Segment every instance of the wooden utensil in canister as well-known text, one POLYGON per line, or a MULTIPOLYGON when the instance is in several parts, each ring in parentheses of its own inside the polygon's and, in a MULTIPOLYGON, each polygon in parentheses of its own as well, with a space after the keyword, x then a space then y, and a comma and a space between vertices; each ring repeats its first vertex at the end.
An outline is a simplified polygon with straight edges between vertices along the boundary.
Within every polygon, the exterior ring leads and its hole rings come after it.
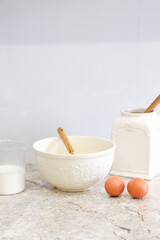
POLYGON ((151 104, 145 111, 144 113, 148 113, 153 111, 157 106, 160 102, 160 94, 151 104))

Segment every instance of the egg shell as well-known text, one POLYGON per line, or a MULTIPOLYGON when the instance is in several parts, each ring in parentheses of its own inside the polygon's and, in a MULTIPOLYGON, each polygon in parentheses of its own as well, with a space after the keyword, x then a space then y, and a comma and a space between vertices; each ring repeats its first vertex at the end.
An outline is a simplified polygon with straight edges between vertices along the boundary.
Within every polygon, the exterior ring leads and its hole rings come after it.
POLYGON ((105 189, 108 194, 112 196, 119 196, 124 190, 125 186, 124 181, 121 177, 117 176, 112 176, 108 178, 105 183, 105 189))
POLYGON ((130 195, 135 198, 143 198, 148 192, 149 188, 147 182, 143 179, 139 178, 135 178, 131 180, 130 180, 127 185, 127 189, 130 195))

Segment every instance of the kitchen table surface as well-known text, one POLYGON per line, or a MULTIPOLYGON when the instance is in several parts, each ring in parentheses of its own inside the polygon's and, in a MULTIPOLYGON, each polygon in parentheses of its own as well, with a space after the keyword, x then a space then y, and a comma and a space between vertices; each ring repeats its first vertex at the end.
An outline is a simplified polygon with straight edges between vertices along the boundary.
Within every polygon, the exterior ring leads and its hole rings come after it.
MULTIPOLYGON (((143 199, 134 199, 128 194, 126 189, 120 197, 110 197, 104 190, 104 180, 89 191, 73 193, 59 191, 44 180, 43 180, 34 164, 27 164, 26 181, 26 187, 24 192, 16 195, 4 196, 0 196, 0 240, 48 240, 52 239, 61 240, 86 240, 103 240, 110 239, 135 240, 160 239, 160 175, 153 180, 149 182, 149 194, 143 199)), ((129 181, 125 178, 125 182, 129 181)))

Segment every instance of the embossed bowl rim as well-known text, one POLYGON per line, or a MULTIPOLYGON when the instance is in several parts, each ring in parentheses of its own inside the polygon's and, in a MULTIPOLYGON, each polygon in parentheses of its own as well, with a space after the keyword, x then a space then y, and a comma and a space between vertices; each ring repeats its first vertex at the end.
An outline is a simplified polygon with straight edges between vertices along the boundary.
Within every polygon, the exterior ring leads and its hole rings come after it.
POLYGON ((111 144, 111 148, 110 146, 108 149, 101 151, 91 153, 77 154, 74 155, 70 154, 57 154, 49 153, 42 151, 38 150, 36 146, 40 141, 43 141, 55 138, 60 138, 58 137, 51 137, 39 140, 34 143, 33 146, 32 146, 35 153, 44 157, 56 159, 63 159, 61 160, 70 159, 70 160, 72 159, 74 160, 79 159, 83 160, 91 158, 97 158, 102 156, 111 154, 115 151, 116 145, 114 141, 106 139, 106 138, 95 137, 89 136, 67 136, 70 137, 76 137, 93 138, 98 140, 103 140, 111 144))

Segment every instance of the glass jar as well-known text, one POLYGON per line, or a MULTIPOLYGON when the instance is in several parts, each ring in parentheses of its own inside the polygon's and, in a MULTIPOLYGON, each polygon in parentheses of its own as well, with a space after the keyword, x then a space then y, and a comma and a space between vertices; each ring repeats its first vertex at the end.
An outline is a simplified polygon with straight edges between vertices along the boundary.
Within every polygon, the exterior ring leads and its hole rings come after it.
POLYGON ((0 140, 0 195, 4 195, 15 194, 23 191, 25 187, 25 160, 24 158, 27 147, 25 143, 21 141, 13 140, 0 140))

